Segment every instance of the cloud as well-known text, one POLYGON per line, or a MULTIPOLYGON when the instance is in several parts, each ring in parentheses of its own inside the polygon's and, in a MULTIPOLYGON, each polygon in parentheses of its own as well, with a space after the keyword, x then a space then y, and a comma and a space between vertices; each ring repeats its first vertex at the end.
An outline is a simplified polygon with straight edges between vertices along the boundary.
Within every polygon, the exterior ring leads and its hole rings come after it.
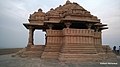
POLYGON ((1 11, 0 12, 0 32, 1 30, 0 37, 0 48, 7 47, 14 47, 12 48, 17 47, 22 47, 26 45, 27 39, 26 41, 27 36, 28 35, 24 36, 24 35, 28 33, 25 33, 28 31, 24 30, 24 26, 22 24, 23 21, 26 21, 27 17, 26 15, 29 15, 26 13, 30 13, 22 6, 22 3, 18 3, 10 0, 3 0, 5 1, 1 1, 0 4, 1 11), (26 38, 24 38, 25 36, 26 38))
MULTIPOLYGON (((42 8, 44 12, 50 11, 48 10, 51 8, 55 8, 59 6, 59 5, 63 5, 66 1, 66 0, 33 0, 1 0, 0 3, 0 9, 1 7, 0 16, 0 48, 5 47, 25 47, 27 45, 28 31, 23 25, 24 22, 28 22, 29 14, 31 14, 35 11, 36 11, 40 8, 42 8)), ((120 18, 120 8, 119 3, 120 5, 120 0, 71 0, 69 1, 76 2, 82 6, 89 11, 94 15, 101 19, 101 22, 104 23, 108 24, 109 29, 104 31, 103 32, 103 44, 110 44, 111 46, 116 45, 118 46, 120 44, 119 39, 120 41, 120 35, 119 37, 120 31, 119 32, 120 26, 120 22, 119 24, 120 18)), ((43 41, 44 36, 41 36, 45 34, 40 31, 35 33, 36 43, 44 44, 44 39, 43 41), (40 33, 42 35, 37 35, 40 33), (42 37, 43 38, 38 38, 38 37, 42 37)))

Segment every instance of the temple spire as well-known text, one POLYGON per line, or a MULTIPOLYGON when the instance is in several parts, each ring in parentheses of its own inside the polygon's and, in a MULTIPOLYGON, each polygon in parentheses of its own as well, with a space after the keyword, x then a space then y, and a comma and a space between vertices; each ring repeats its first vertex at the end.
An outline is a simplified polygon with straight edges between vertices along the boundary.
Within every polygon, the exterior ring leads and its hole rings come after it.
POLYGON ((40 8, 39 7, 38 12, 42 12, 42 9, 40 8))
POLYGON ((66 2, 66 4, 70 4, 71 2, 68 0, 66 2))

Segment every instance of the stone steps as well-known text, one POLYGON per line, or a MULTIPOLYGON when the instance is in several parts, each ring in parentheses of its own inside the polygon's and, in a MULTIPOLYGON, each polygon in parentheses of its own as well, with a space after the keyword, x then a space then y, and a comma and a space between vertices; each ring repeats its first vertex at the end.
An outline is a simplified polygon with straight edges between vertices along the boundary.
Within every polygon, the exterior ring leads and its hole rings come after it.
POLYGON ((28 51, 43 51, 45 47, 45 45, 35 45, 30 48, 25 49, 28 51))
POLYGON ((55 48, 59 49, 61 47, 57 46, 49 46, 51 47, 47 46, 44 48, 49 49, 55 49, 53 48, 57 49, 55 48))
POLYGON ((94 48, 96 47, 92 44, 67 44, 62 47, 69 48, 76 48, 77 47, 82 48, 91 47, 89 48, 94 48))
POLYGON ((23 52, 20 56, 23 57, 40 57, 42 55, 43 51, 27 51, 23 52))
POLYGON ((94 45, 94 43, 66 43, 66 45, 70 45, 70 46, 74 45, 78 46, 77 45, 79 46, 82 45, 80 46, 84 45, 89 46, 90 45, 94 45))
POLYGON ((83 45, 82 46, 80 45, 75 46, 77 45, 71 45, 73 46, 67 45, 69 46, 65 46, 63 47, 70 48, 77 48, 75 47, 82 48, 86 48, 87 47, 92 48, 96 48, 93 46, 88 45, 90 46, 83 45))
POLYGON ((98 56, 98 54, 81 54, 69 53, 64 53, 60 54, 61 57, 68 58, 90 58, 88 57, 93 58, 94 58, 98 56))
POLYGON ((73 52, 71 53, 75 52, 77 53, 88 54, 86 53, 90 54, 94 54, 97 53, 96 49, 95 48, 93 44, 93 46, 89 45, 90 46, 82 45, 71 44, 70 46, 68 45, 63 46, 62 52, 73 52))
POLYGON ((47 46, 61 46, 61 44, 59 43, 51 43, 49 44, 49 43, 45 45, 47 46))
POLYGON ((78 61, 89 61, 90 60, 91 61, 95 59, 95 60, 98 59, 98 55, 96 54, 70 54, 66 53, 64 54, 65 53, 60 54, 59 59, 59 60, 64 61, 71 61, 69 60, 75 61, 73 60, 78 61))
POLYGON ((59 52, 61 48, 60 46, 46 46, 44 50, 44 51, 48 51, 48 52, 52 51, 53 52, 54 51, 59 52))
POLYGON ((93 62, 100 61, 100 59, 98 58, 59 58, 59 62, 60 61, 68 63, 75 63, 88 62, 93 62))
POLYGON ((50 59, 58 59, 59 54, 61 47, 61 45, 57 43, 48 43, 46 46, 42 55, 41 58, 50 59))
POLYGON ((92 52, 96 53, 98 51, 94 48, 65 48, 60 51, 64 52, 68 52, 66 51, 70 52, 74 52, 72 51, 77 52, 89 52, 94 53, 92 52))
POLYGON ((57 43, 58 44, 54 43, 56 44, 50 44, 52 43, 48 44, 47 44, 44 50, 46 52, 59 52, 61 48, 61 45, 57 43))
POLYGON ((87 47, 83 48, 79 47, 73 47, 69 48, 67 47, 62 49, 67 50, 95 50, 95 48, 87 47))
POLYGON ((22 51, 18 54, 22 57, 39 57, 40 58, 42 54, 45 47, 44 45, 34 45, 34 46, 27 48, 25 48, 24 51, 22 51))
POLYGON ((67 53, 75 53, 88 54, 96 54, 97 52, 96 51, 92 51, 88 50, 89 51, 83 50, 67 50, 62 52, 67 53))
POLYGON ((41 57, 41 58, 48 59, 58 59, 59 53, 60 52, 43 52, 42 56, 41 57))
POLYGON ((61 50, 57 48, 52 49, 48 49, 46 47, 44 51, 47 52, 59 52, 61 50))

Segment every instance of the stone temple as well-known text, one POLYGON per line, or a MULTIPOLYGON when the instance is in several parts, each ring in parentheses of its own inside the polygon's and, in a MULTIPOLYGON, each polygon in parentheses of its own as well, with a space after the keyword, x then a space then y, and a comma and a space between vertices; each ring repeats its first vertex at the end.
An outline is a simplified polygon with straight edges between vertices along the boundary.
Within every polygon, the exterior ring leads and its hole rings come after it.
POLYGON ((61 61, 71 61, 69 60, 76 61, 98 61, 105 58, 107 52, 109 52, 109 56, 111 57, 113 55, 109 46, 102 45, 102 37, 101 39, 102 30, 107 29, 108 29, 107 25, 106 24, 102 24, 98 18, 90 13, 90 12, 85 9, 77 3, 73 2, 72 4, 69 0, 67 0, 65 4, 64 5, 60 5, 56 8, 54 9, 52 8, 47 12, 46 13, 41 10, 43 9, 38 9, 38 11, 30 15, 29 19, 28 19, 30 23, 25 23, 23 24, 29 31, 28 46, 27 44, 26 51, 22 53, 24 54, 22 55, 35 56, 45 59, 57 59, 61 61), (37 28, 37 30, 43 30, 41 31, 46 32, 45 37, 45 45, 34 45, 34 32, 37 28), (107 51, 106 51, 106 47, 107 47, 107 51))

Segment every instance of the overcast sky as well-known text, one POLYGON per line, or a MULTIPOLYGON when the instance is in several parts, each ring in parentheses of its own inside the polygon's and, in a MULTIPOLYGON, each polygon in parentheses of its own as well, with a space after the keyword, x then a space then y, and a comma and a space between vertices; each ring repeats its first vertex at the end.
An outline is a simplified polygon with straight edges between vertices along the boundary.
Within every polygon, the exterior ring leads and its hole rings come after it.
MULTIPOLYGON (((23 23, 28 23, 29 14, 31 14, 35 11, 36 11, 40 8, 42 8, 44 12, 47 12, 50 8, 54 8, 60 5, 61 5, 65 4, 66 0, 0 0, 0 48, 11 48, 22 47, 26 47, 27 45, 28 35, 28 31, 23 25, 23 23)), ((118 46, 120 46, 120 13, 120 0, 69 0, 72 2, 76 2, 82 6, 86 9, 91 12, 91 14, 95 15, 96 16, 100 19, 102 23, 108 24, 109 29, 104 31, 103 32, 103 37, 102 35, 103 40, 103 44, 107 44, 111 46, 111 47, 115 45, 118 46)), ((43 32, 41 31, 35 31, 35 37, 34 35, 35 40, 35 44, 43 44, 45 43, 44 38, 45 37, 43 32)))

